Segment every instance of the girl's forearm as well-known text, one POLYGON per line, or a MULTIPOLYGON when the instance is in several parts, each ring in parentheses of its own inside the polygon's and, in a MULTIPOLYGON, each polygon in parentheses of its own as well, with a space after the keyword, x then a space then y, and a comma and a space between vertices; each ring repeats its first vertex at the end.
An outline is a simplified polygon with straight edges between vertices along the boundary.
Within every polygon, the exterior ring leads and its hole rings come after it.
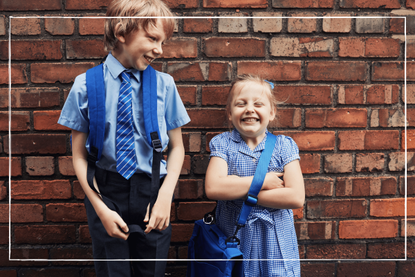
POLYGON ((280 209, 293 209, 302 207, 304 203, 304 197, 300 194, 295 189, 291 188, 276 188, 278 189, 266 190, 262 190, 258 195, 258 204, 265 207, 280 209))

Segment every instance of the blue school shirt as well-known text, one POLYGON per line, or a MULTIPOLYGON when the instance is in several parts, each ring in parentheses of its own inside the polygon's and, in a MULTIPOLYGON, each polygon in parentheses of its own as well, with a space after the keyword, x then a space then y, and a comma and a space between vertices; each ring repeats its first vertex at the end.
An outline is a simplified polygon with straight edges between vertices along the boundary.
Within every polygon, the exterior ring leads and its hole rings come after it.
MULTIPOLYGON (((106 88, 106 102, 105 135, 101 159, 97 163, 98 167, 111 171, 116 172, 116 135, 117 113, 118 98, 121 82, 120 74, 126 69, 123 66, 112 54, 108 54, 103 66, 105 86, 106 88)), ((167 131, 180 127, 188 123, 190 119, 182 102, 172 77, 168 74, 156 71, 157 81, 157 109, 160 134, 164 150, 168 144, 169 140, 167 131)), ((152 167, 152 156, 153 150, 147 141, 144 124, 142 104, 142 88, 141 84, 142 72, 134 69, 129 69, 133 76, 130 80, 133 91, 132 99, 133 111, 133 125, 135 144, 135 150, 138 166, 137 173, 146 173, 151 175, 152 167)), ((86 74, 84 73, 76 77, 76 78, 61 113, 58 123, 71 129, 86 133, 89 133, 89 125, 88 102, 86 87, 86 74)), ((167 175, 166 163, 163 159, 160 169, 160 177, 167 175)), ((89 140, 87 140, 86 147, 89 152, 89 140)))
MULTIPOLYGON (((237 236, 241 240, 240 249, 244 256, 244 276, 250 276, 272 277, 279 276, 300 276, 300 265, 297 239, 294 226, 293 213, 291 209, 274 209, 256 205, 248 217, 245 227, 241 228, 237 236), (266 259, 261 261, 253 259, 266 259)), ((252 151, 235 128, 232 132, 223 133, 214 137, 210 143, 211 156, 219 157, 225 160, 228 166, 228 175, 236 175, 242 177, 253 176, 260 156, 265 146, 266 138, 252 151)), ((272 156, 267 172, 283 172, 285 165, 296 159, 300 159, 297 145, 290 137, 279 135, 272 156)), ((228 236, 234 235, 236 224, 243 201, 239 199, 230 201, 218 201, 216 217, 218 227, 228 236)))

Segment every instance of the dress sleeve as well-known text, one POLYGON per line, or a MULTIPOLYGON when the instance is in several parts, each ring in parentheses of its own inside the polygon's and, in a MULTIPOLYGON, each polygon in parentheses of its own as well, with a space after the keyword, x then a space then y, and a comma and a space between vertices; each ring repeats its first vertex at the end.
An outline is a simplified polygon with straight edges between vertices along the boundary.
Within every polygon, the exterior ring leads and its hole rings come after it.
POLYGON ((76 77, 74 83, 62 109, 60 117, 58 123, 71 129, 82 132, 87 133, 89 132, 88 104, 86 88, 86 77, 85 73, 76 77))
POLYGON ((210 156, 213 157, 219 157, 223 159, 228 163, 227 146, 226 140, 224 134, 221 134, 216 136, 210 141, 209 146, 211 152, 210 156))
POLYGON ((299 151, 298 147, 294 140, 290 137, 286 136, 282 136, 281 146, 280 150, 280 154, 282 166, 284 166, 292 161, 297 159, 300 160, 299 151))

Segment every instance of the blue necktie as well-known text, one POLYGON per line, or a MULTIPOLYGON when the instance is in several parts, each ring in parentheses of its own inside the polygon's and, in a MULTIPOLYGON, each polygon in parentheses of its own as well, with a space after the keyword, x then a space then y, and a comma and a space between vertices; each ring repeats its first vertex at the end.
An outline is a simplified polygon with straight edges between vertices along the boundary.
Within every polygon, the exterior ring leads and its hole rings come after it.
POLYGON ((134 140, 132 122, 133 122, 132 113, 132 90, 130 82, 130 75, 126 72, 122 72, 121 76, 122 80, 118 101, 117 120, 116 145, 117 165, 117 171, 127 180, 134 174, 137 168, 136 156, 135 155, 134 140))

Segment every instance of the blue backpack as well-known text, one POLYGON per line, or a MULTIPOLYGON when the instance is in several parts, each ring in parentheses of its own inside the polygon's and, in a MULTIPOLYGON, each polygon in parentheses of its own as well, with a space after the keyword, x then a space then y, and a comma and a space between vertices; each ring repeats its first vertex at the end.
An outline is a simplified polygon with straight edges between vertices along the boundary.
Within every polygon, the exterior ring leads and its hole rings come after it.
MULTIPOLYGON (((87 174, 87 181, 92 190, 98 193, 93 184, 93 179, 95 175, 96 167, 96 162, 101 158, 105 132, 105 85, 103 73, 103 63, 86 71, 86 81, 88 100, 88 109, 90 122, 89 127, 89 132, 90 150, 87 159, 88 163, 87 174)), ((150 201, 151 205, 150 209, 155 202, 160 184, 160 164, 162 156, 162 146, 157 117, 157 79, 155 70, 150 65, 143 72, 143 112, 145 129, 148 143, 153 149, 152 176, 151 196, 150 201)), ((105 197, 101 196, 109 208, 114 205, 104 199, 105 197)), ((113 210, 117 210, 117 207, 113 207, 113 210)))

